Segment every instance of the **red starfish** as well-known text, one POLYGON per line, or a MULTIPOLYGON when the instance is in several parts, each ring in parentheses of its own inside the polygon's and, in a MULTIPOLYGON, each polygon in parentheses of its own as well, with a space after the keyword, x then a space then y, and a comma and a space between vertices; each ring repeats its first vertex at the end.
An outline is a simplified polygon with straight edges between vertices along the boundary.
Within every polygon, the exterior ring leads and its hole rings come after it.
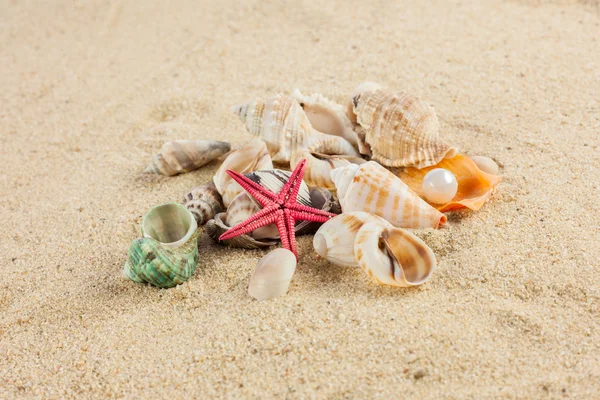
POLYGON ((306 160, 302 159, 298 164, 279 193, 274 193, 246 177, 234 171, 229 170, 225 171, 264 207, 261 210, 244 221, 228 230, 220 236, 219 241, 245 234, 268 224, 275 223, 279 232, 283 247, 293 252, 298 258, 295 237, 295 221, 302 220, 317 222, 325 222, 336 215, 334 214, 298 203, 297 198, 306 166, 306 160))

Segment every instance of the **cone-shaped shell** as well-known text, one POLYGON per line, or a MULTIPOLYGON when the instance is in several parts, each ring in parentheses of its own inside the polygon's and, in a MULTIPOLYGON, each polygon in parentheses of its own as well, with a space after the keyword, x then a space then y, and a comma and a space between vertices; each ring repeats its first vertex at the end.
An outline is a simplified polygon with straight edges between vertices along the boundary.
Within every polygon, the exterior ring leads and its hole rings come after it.
POLYGON ((282 93, 268 100, 257 99, 249 103, 234 107, 233 111, 241 119, 249 133, 260 138, 265 142, 274 162, 289 162, 292 155, 300 149, 309 149, 312 144, 326 136, 330 137, 330 142, 335 142, 335 147, 339 149, 339 154, 358 156, 358 152, 354 148, 351 143, 342 137, 327 135, 314 129, 304 111, 297 101, 282 93))
POLYGON ((393 227, 390 223, 375 215, 362 212, 351 212, 339 215, 324 223, 314 236, 313 243, 316 252, 336 265, 349 266, 359 266, 372 278, 378 283, 395 286, 405 287, 419 285, 425 282, 435 269, 436 263, 435 257, 431 249, 421 240, 411 233, 400 228, 393 227))
POLYGON ((446 157, 453 157, 457 151, 439 137, 439 124, 434 109, 421 99, 404 92, 396 94, 390 93, 384 90, 362 92, 354 98, 354 111, 357 116, 358 123, 364 128, 366 135, 365 140, 372 152, 372 159, 377 161, 386 166, 399 167, 407 167, 411 166, 422 168, 436 164, 446 157))
POLYGON ((197 231, 197 224, 191 213, 184 206, 174 203, 167 203, 153 208, 146 214, 142 222, 142 235, 145 237, 134 240, 129 249, 128 257, 124 267, 124 276, 136 282, 146 282, 161 288, 169 288, 187 281, 195 270, 198 262, 197 231))
POLYGON ((147 166, 143 173, 152 174, 161 174, 171 176, 191 171, 196 169, 221 156, 230 151, 230 144, 226 142, 207 140, 175 140, 164 143, 159 152, 153 159, 150 165, 147 166))
POLYGON ((221 197, 213 182, 211 182, 204 185, 193 188, 190 192, 185 195, 182 203, 194 216, 199 226, 202 226, 211 219, 218 213, 224 210, 221 197))
POLYGON ((458 189, 456 194, 450 202, 443 204, 432 204, 432 206, 443 212, 455 210, 463 208, 469 208, 473 210, 479 210, 483 205, 492 195, 496 187, 501 182, 501 177, 496 175, 488 174, 480 170, 475 163, 469 157, 459 154, 451 158, 442 160, 441 162, 434 166, 422 169, 407 168, 398 175, 412 190, 421 196, 423 179, 428 172, 435 168, 443 168, 453 173, 457 180, 458 185, 458 189))
POLYGON ((248 294, 252 297, 258 300, 265 300, 286 294, 290 283, 295 271, 297 262, 296 257, 291 251, 283 248, 279 248, 272 251, 260 259, 255 270, 252 275, 249 283, 248 294))
POLYGON ((265 143, 259 139, 253 139, 240 149, 233 152, 225 159, 213 178, 215 185, 223 200, 225 207, 228 207, 231 201, 240 193, 244 192, 241 186, 230 177, 226 171, 231 170, 243 174, 260 170, 273 169, 273 164, 265 143))
POLYGON ((382 217, 397 227, 418 229, 419 228, 437 228, 446 223, 447 217, 423 200, 396 176, 376 162, 371 161, 359 166, 354 164, 335 169, 331 173, 332 179, 336 186, 339 200, 344 213, 355 211, 365 211, 382 217))
POLYGON ((313 128, 320 132, 330 135, 342 137, 352 144, 355 148, 359 149, 364 144, 359 141, 358 137, 353 128, 353 124, 346 114, 344 107, 334 102, 321 94, 317 93, 310 95, 304 95, 297 89, 292 92, 291 97, 298 102, 306 114, 313 128))

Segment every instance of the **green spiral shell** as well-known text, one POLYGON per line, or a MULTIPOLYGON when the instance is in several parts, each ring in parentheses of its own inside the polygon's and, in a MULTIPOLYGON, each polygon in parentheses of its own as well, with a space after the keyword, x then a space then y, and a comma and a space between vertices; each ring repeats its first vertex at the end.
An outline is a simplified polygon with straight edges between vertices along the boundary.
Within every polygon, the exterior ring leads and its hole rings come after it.
POLYGON ((129 249, 128 258, 124 267, 124 275, 129 279, 136 282, 144 283, 146 282, 161 288, 170 288, 183 283, 188 280, 195 271, 198 261, 198 251, 197 242, 198 234, 196 230, 186 243, 177 248, 170 248, 151 238, 139 238, 133 241, 129 249))

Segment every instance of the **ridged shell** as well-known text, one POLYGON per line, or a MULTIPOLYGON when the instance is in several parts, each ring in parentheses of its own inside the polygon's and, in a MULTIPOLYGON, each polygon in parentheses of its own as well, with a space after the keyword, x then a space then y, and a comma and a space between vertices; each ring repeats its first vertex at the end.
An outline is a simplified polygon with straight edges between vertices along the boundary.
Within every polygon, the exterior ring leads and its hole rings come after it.
POLYGON ((358 149, 362 144, 359 140, 356 133, 353 129, 353 124, 346 114, 344 107, 336 103, 319 93, 315 93, 310 95, 304 95, 297 89, 292 92, 291 97, 298 102, 306 114, 312 127, 318 131, 327 134, 341 137, 345 139, 358 149))
POLYGON ((447 217, 423 200, 396 176, 376 162, 370 161, 360 166, 353 164, 340 168, 335 169, 330 173, 337 189, 337 193, 343 212, 360 211, 368 212, 382 217, 397 227, 408 228, 437 228, 446 222, 447 217))
POLYGON ((351 143, 341 137, 324 134, 314 129, 304 111, 297 101, 282 93, 268 100, 258 99, 246 104, 234 107, 233 111, 241 119, 249 133, 260 138, 265 142, 274 162, 289 162, 293 154, 300 149, 308 149, 313 144, 327 135, 329 140, 340 154, 358 156, 358 152, 354 148, 351 143))
POLYGON ((362 212, 352 212, 343 214, 333 218, 322 225, 315 235, 313 242, 314 248, 318 254, 336 265, 349 266, 360 266, 372 279, 381 284, 403 287, 415 286, 424 283, 435 269, 436 259, 431 249, 420 239, 411 233, 400 228, 394 227, 386 221, 374 215, 362 212))
POLYGON ((129 249, 128 256, 123 272, 125 276, 133 281, 142 283, 146 282, 161 288, 169 288, 187 281, 195 270, 198 262, 197 225, 191 213, 181 205, 174 203, 166 203, 152 208, 145 216, 142 222, 142 237, 133 241, 129 249))
POLYGON ((230 144, 226 142, 207 140, 173 140, 165 143, 144 171, 147 174, 161 174, 171 176, 191 171, 196 169, 221 156, 230 151, 230 144))
MULTIPOLYGON (((259 211, 261 208, 248 194, 244 192, 235 197, 227 209, 224 220, 227 227, 232 227, 244 221, 252 215, 259 211)), ((275 224, 270 224, 259 228, 253 231, 250 236, 256 239, 279 239, 279 233, 275 224)))
POLYGON ((279 240, 269 239, 256 239, 249 235, 241 235, 222 241, 218 238, 224 233, 231 228, 225 222, 225 213, 219 213, 205 225, 205 230, 207 233, 216 243, 232 247, 250 249, 265 248, 277 244, 279 240))
POLYGON ((185 195, 182 203, 194 216, 199 226, 203 225, 211 219, 218 213, 224 211, 224 206, 220 195, 213 182, 211 182, 204 185, 193 188, 190 192, 185 195))
POLYGON ((224 161, 213 178, 216 187, 222 197, 225 207, 228 207, 231 201, 240 193, 244 192, 241 186, 228 175, 225 171, 230 170, 243 174, 259 170, 273 169, 273 164, 265 143, 259 139, 253 139, 242 148, 231 153, 224 161))
POLYGON ((439 138, 439 124, 434 109, 421 99, 404 92, 395 94, 382 90, 364 92, 354 97, 354 109, 358 122, 366 132, 365 140, 372 152, 372 159, 377 161, 386 166, 399 167, 411 167, 423 168, 436 164, 446 157, 453 157, 457 150, 439 138))
POLYGON ((357 116, 354 111, 354 98, 360 95, 365 92, 374 91, 378 90, 382 88, 378 83, 372 82, 367 81, 360 84, 353 90, 350 96, 347 101, 346 106, 346 113, 349 119, 354 125, 358 124, 357 120, 357 116))
POLYGON ((478 168, 474 161, 465 155, 459 154, 454 157, 445 159, 434 166, 422 169, 407 168, 398 175, 412 190, 421 196, 423 179, 428 172, 435 168, 443 168, 453 173, 457 180, 458 185, 458 189, 456 194, 450 202, 443 204, 432 204, 432 206, 443 212, 455 210, 463 208, 469 208, 476 211, 480 209, 483 205, 492 195, 496 187, 500 182, 502 178, 499 176, 485 173, 478 168))
POLYGON ((296 256, 290 251, 284 248, 280 248, 272 251, 260 259, 250 279, 248 293, 252 297, 258 300, 265 300, 283 295, 285 295, 295 271, 297 263, 296 256))

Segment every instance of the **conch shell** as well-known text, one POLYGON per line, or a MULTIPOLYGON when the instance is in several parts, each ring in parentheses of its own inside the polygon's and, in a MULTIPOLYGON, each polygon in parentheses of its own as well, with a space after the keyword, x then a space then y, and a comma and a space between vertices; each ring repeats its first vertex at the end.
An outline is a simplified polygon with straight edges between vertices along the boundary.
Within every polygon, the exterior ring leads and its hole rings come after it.
POLYGON ((231 201, 239 194, 244 192, 243 188, 226 173, 228 169, 243 174, 259 170, 267 170, 273 168, 273 164, 265 143, 261 140, 256 138, 247 143, 244 147, 231 153, 224 161, 213 178, 215 185, 223 200, 225 207, 228 207, 231 201))
POLYGON ((346 104, 346 113, 349 119, 354 125, 358 124, 357 120, 357 116, 354 111, 354 98, 360 95, 365 92, 374 91, 382 89, 382 86, 377 83, 368 81, 360 84, 353 90, 346 104))
MULTIPOLYGON (((271 246, 279 241, 279 233, 275 225, 271 224, 257 229, 249 235, 241 235, 220 242, 219 237, 228 230, 260 210, 261 206, 250 196, 245 192, 238 194, 230 204, 226 213, 217 214, 206 226, 206 231, 215 242, 233 247, 253 249, 271 246)), ((342 212, 340 206, 333 198, 331 192, 323 188, 309 188, 303 181, 297 197, 299 203, 315 208, 334 213, 342 212)), ((246 174, 246 177, 276 193, 280 191, 292 172, 274 169, 272 170, 258 171, 246 174)), ((296 236, 316 231, 321 224, 306 221, 299 221, 295 226, 296 236)))
POLYGON ((142 237, 133 241, 129 249, 128 256, 123 273, 127 278, 140 283, 146 282, 161 288, 169 288, 187 281, 195 270, 198 262, 197 225, 193 216, 186 208, 179 204, 173 203, 167 203, 152 208, 144 217, 142 221, 142 237))
POLYGON ((284 248, 280 248, 272 251, 260 259, 250 279, 248 294, 252 297, 258 300, 265 300, 286 294, 290 283, 295 271, 297 262, 296 257, 292 252, 284 248))
POLYGON ((432 250, 420 239, 410 232, 393 226, 382 218, 363 212, 351 212, 336 216, 322 225, 314 236, 313 245, 317 254, 328 259, 332 263, 344 266, 360 266, 372 279, 381 284, 403 287, 417 286, 428 280, 436 266, 436 260, 432 250))
POLYGON ((342 137, 349 142, 362 153, 361 149, 364 145, 359 139, 353 128, 353 124, 346 114, 344 107, 336 103, 319 93, 315 93, 309 96, 302 94, 297 88, 292 92, 291 97, 298 102, 304 111, 313 128, 320 132, 331 135, 342 137))
POLYGON ((327 135, 314 129, 304 111, 297 101, 283 94, 278 95, 266 101, 259 98, 249 103, 234 107, 233 111, 244 123, 249 133, 260 138, 265 142, 274 162, 288 163, 293 155, 300 149, 310 149, 312 145, 326 137, 325 144, 328 148, 324 152, 328 154, 340 154, 358 157, 359 155, 350 142, 343 138, 338 136, 327 135))
POLYGON ((411 166, 422 168, 436 164, 444 158, 454 157, 457 150, 439 138, 439 123, 434 109, 421 99, 404 92, 396 94, 390 93, 384 90, 377 90, 363 92, 353 98, 354 112, 357 116, 357 120, 366 133, 365 140, 372 152, 372 159, 390 167, 407 167, 411 166))
POLYGON ((193 214, 198 225, 203 225, 211 219, 218 213, 224 211, 224 206, 220 195, 213 182, 211 182, 204 185, 193 188, 190 192, 185 195, 182 204, 193 214))
POLYGON ((456 194, 450 202, 443 204, 432 204, 432 206, 443 212, 455 210, 463 208, 469 208, 473 210, 479 210, 483 205, 492 195, 496 187, 500 182, 502 178, 499 176, 486 173, 480 170, 475 163, 475 162, 465 155, 459 154, 451 158, 444 159, 437 165, 422 169, 408 168, 397 175, 414 191, 421 195, 423 179, 428 172, 435 168, 443 168, 453 173, 457 180, 458 185, 458 189, 456 194))
POLYGON ((221 156, 230 151, 230 144, 226 142, 207 140, 174 140, 165 143, 161 148, 157 154, 143 172, 147 174, 161 174, 171 176, 191 171, 196 169, 221 156))
POLYGON ((447 217, 431 206, 410 189, 405 183, 389 171, 374 161, 370 161, 360 166, 352 164, 345 167, 334 169, 330 174, 337 189, 337 193, 343 212, 360 211, 368 212, 382 217, 397 227, 408 228, 437 228, 445 224, 447 217))
POLYGON ((322 187, 330 190, 336 188, 331 178, 331 171, 336 168, 346 166, 352 163, 360 165, 367 161, 359 157, 339 155, 331 155, 320 153, 321 148, 318 142, 311 150, 307 149, 302 149, 296 152, 292 157, 290 161, 290 168, 295 168, 298 163, 303 159, 307 159, 305 174, 303 178, 309 186, 313 186, 322 187))

